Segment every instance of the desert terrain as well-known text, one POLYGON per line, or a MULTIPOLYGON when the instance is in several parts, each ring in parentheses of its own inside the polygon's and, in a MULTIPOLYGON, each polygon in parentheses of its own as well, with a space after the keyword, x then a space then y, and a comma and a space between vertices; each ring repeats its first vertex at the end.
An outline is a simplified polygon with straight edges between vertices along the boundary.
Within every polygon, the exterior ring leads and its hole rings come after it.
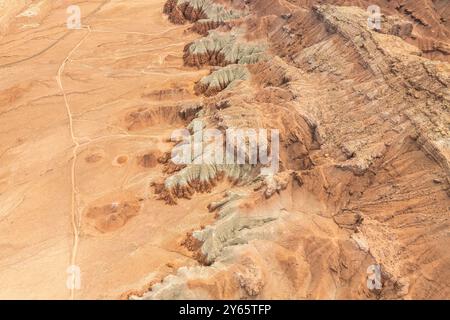
MULTIPOLYGON (((450 299, 450 4, 445 0, 395 1, 233 0, 0 0, 0 299, 450 299), (197 133, 195 123, 200 121, 205 128, 224 132, 231 128, 279 130, 279 171, 263 175, 265 164, 176 164, 170 156, 178 141, 171 139, 174 131, 187 128, 193 138, 197 133), (373 266, 379 267, 379 286, 369 286, 373 266), (79 10, 80 26, 70 27, 75 9, 79 10), (380 8, 380 14, 374 18, 369 6, 380 8)), ((212 141, 201 141, 205 150, 212 141)))

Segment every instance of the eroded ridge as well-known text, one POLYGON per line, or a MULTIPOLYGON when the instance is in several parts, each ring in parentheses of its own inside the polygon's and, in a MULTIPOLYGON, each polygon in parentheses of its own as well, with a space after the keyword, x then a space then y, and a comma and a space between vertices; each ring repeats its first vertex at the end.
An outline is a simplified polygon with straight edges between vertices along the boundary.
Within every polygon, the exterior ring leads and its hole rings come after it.
MULTIPOLYGON (((212 202, 207 208, 216 213, 216 222, 190 235, 200 243, 201 266, 182 268, 153 287, 142 299, 171 299, 322 298, 364 298, 445 297, 449 295, 447 273, 450 262, 449 253, 443 245, 448 237, 450 193, 448 165, 449 117, 448 107, 449 65, 427 54, 422 45, 411 40, 411 35, 426 37, 424 32, 407 18, 394 14, 383 17, 382 29, 378 31, 367 26, 368 12, 362 8, 326 5, 319 6, 274 4, 269 13, 262 0, 245 8, 259 18, 243 18, 240 26, 247 24, 247 32, 261 37, 261 43, 268 43, 269 58, 253 62, 246 67, 249 77, 228 87, 217 77, 208 82, 216 81, 221 89, 211 95, 202 90, 206 96, 196 117, 203 118, 209 127, 218 128, 257 126, 283 128, 280 153, 280 171, 277 175, 255 176, 245 184, 235 185, 221 200, 212 202), (367 269, 380 264, 382 272, 382 289, 367 287, 367 269), (420 276, 426 271, 430 277, 426 279, 420 276)), ((212 32, 203 40, 198 40, 185 49, 185 64, 192 66, 207 64, 232 67, 218 48, 229 48, 236 37, 232 30, 227 36, 212 32)), ((176 175, 169 182, 185 184, 185 178, 176 175)), ((204 167, 205 176, 215 176, 209 174, 211 168, 204 167)))
POLYGON ((229 8, 221 4, 214 3, 214 1, 208 0, 171 0, 166 2, 163 12, 169 16, 170 21, 177 24, 182 24, 188 21, 193 22, 192 30, 201 34, 207 34, 208 31, 224 25, 231 21, 240 18, 246 14, 240 10, 229 8))

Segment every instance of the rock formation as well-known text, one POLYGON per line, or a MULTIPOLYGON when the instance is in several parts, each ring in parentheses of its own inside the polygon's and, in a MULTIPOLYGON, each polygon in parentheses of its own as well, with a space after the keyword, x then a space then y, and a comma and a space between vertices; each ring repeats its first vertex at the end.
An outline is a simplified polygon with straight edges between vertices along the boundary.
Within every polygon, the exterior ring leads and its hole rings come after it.
POLYGON ((164 11, 169 17, 170 21, 177 24, 182 24, 188 21, 193 22, 192 30, 201 34, 206 34, 209 30, 214 29, 225 24, 229 21, 240 17, 245 14, 239 10, 235 10, 227 7, 221 4, 214 3, 214 1, 208 0, 169 0, 164 7, 164 11))

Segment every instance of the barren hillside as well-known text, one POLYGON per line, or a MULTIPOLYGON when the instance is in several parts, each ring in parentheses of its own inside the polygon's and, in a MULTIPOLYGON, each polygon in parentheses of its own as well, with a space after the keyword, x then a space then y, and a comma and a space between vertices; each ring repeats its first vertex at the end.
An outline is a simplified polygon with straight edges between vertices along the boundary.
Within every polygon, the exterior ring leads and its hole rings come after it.
MULTIPOLYGON (((0 251, 0 298, 91 299, 450 299, 450 135, 450 4, 445 0, 347 0, 320 1, 308 0, 114 0, 82 1, 48 0, 26 1, 0 0, 0 251), (170 138, 184 128, 190 142, 207 130, 225 135, 230 128, 279 131, 278 159, 274 154, 275 136, 269 139, 270 163, 197 163, 179 164, 172 158, 179 141, 170 138), (80 28, 69 28, 70 6, 80 8, 80 28), (374 267, 380 268, 380 287, 367 285, 374 267), (268 173, 268 164, 276 165, 277 172, 268 173)), ((200 141, 202 151, 214 147, 213 140, 200 141)), ((244 154, 251 143, 250 138, 242 147, 244 154)))

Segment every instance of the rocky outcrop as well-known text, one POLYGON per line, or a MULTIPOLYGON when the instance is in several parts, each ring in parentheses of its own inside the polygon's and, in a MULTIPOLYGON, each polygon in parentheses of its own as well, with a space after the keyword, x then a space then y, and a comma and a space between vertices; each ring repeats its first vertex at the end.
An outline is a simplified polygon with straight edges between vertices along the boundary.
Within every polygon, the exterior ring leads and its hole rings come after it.
MULTIPOLYGON (((197 116, 205 120, 206 126, 223 130, 227 128, 281 128, 280 172, 272 175, 250 175, 252 179, 238 178, 243 183, 235 185, 221 200, 210 203, 208 209, 216 213, 215 222, 191 234, 201 244, 200 251, 207 265, 182 269, 153 287, 143 299, 193 298, 202 299, 345 298, 386 299, 447 297, 449 255, 443 245, 448 237, 448 198, 449 84, 449 65, 428 54, 413 38, 427 37, 423 30, 412 22, 409 16, 400 14, 409 4, 396 8, 386 5, 391 15, 383 15, 381 30, 371 29, 367 23, 369 16, 367 10, 352 6, 302 4, 289 6, 279 1, 268 8, 262 0, 248 6, 255 15, 244 20, 246 37, 265 38, 267 58, 245 66, 229 64, 223 48, 233 48, 239 40, 235 33, 210 32, 209 36, 186 47, 185 62, 187 66, 228 65, 200 81, 196 88, 197 93, 206 95, 202 110, 197 116), (367 287, 368 271, 375 265, 382 269, 382 290, 367 287), (245 77, 234 77, 231 68, 245 68, 245 77)), ((168 182, 176 186, 171 198, 194 194, 188 182, 190 174, 178 175, 168 182)), ((218 168, 212 166, 202 168, 204 177, 215 177, 218 168)), ((185 173, 191 172, 198 180, 200 169, 186 168, 185 173)), ((417 18, 427 24, 434 24, 433 19, 417 18)), ((212 190, 209 183, 198 191, 212 190)))
POLYGON ((161 15, 162 2, 138 1, 80 1, 83 29, 70 31, 61 19, 66 1, 0 1, 0 36, 5 46, 0 46, 0 66, 9 76, 0 78, 0 130, 0 187, 1 299, 104 299, 135 297, 150 299, 442 299, 450 298, 450 253, 448 249, 450 194, 449 157, 449 3, 443 0, 338 0, 278 1, 186 0, 168 1, 161 15), (244 137, 232 153, 240 153, 243 163, 212 158, 210 152, 227 148, 224 138, 231 131, 241 130, 244 137), (67 270, 74 271, 81 267, 81 290, 66 290, 67 270), (267 141, 261 143, 265 162, 250 152, 256 132, 267 134, 267 141), (380 276, 381 286, 371 286, 374 273, 380 276), (372 24, 379 6, 380 26, 372 24))
POLYGON ((256 42, 246 42, 242 39, 240 39, 240 34, 243 32, 239 29, 233 29, 233 32, 221 32, 211 31, 207 37, 201 38, 190 44, 185 48, 184 61, 186 65, 199 67, 204 65, 219 66, 225 66, 231 64, 254 64, 264 58, 265 46, 256 42))

